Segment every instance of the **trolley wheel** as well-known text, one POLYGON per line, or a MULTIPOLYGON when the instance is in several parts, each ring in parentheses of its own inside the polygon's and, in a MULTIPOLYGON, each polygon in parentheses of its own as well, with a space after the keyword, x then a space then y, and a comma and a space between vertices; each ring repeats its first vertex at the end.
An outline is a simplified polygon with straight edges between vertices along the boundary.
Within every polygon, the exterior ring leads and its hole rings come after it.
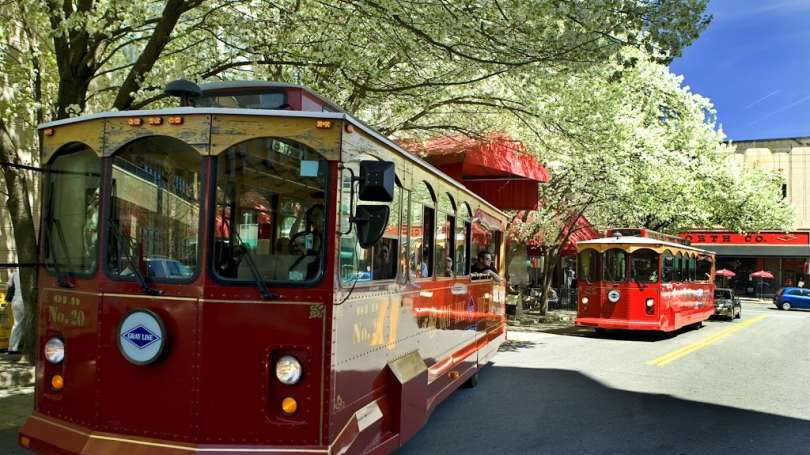
POLYGON ((696 322, 698 323, 693 324, 694 329, 697 330, 703 327, 704 326, 703 321, 696 322))
POLYGON ((606 329, 605 328, 597 327, 595 328, 594 329, 594 333, 598 335, 603 335, 606 333, 606 329))
POLYGON ((468 380, 463 383, 461 387, 464 388, 476 388, 479 382, 479 373, 477 372, 468 379, 468 380))
POLYGON ((786 301, 781 304, 781 309, 786 310, 790 310, 791 308, 791 304, 788 302, 786 301))

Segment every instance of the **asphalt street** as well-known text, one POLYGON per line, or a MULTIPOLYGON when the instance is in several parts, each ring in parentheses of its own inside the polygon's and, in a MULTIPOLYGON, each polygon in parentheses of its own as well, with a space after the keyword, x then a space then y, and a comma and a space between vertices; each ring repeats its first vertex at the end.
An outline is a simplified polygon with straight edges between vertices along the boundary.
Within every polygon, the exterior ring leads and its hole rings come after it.
MULTIPOLYGON (((761 304, 745 304, 741 321, 710 320, 701 329, 685 330, 671 336, 633 332, 615 332, 597 336, 587 329, 563 328, 541 333, 510 331, 509 340, 490 366, 482 371, 478 388, 458 390, 437 408, 424 428, 398 454, 584 454, 810 454, 810 396, 806 393, 810 379, 810 352, 807 348, 810 331, 810 311, 783 312, 761 304)), ((29 453, 16 447, 16 427, 31 405, 29 393, 0 396, 0 434, 0 455, 29 453)))
POLYGON ((425 427, 398 453, 404 454, 715 454, 810 454, 810 396, 806 393, 810 379, 810 352, 807 348, 810 331, 810 311, 783 312, 765 304, 745 304, 740 321, 710 320, 700 329, 685 330, 671 336, 633 332, 612 332, 596 336, 590 329, 568 328, 545 333, 509 332, 509 341, 481 376, 478 388, 459 390, 438 407, 425 427))

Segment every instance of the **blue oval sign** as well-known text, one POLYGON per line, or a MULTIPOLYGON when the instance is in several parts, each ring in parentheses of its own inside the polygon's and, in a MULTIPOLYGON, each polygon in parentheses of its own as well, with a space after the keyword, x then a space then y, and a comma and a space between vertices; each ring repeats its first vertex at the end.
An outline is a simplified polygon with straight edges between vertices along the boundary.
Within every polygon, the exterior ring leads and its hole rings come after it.
POLYGON ((617 303, 620 298, 620 293, 618 290, 614 289, 610 291, 609 291, 607 297, 608 295, 608 300, 613 303, 617 303))
POLYGON ((135 365, 145 365, 153 362, 158 359, 164 349, 166 335, 163 323, 155 313, 145 309, 138 309, 130 312, 122 319, 118 332, 118 342, 119 350, 126 359, 135 365))

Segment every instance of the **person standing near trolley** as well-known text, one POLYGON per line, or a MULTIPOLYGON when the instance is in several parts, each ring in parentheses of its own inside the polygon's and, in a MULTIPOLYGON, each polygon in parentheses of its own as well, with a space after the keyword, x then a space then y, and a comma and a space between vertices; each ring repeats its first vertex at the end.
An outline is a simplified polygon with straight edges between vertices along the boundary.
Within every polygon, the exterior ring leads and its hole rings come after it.
POLYGON ((23 330, 24 304, 20 284, 19 269, 14 269, 7 284, 6 293, 12 293, 11 300, 11 304, 14 321, 11 331, 9 343, 8 354, 19 354, 23 330))

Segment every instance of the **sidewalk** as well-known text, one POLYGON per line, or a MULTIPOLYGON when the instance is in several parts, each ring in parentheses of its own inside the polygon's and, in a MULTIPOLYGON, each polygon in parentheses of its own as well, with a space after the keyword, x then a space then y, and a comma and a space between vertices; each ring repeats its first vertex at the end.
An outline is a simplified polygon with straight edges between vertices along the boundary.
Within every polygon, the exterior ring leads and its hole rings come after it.
POLYGON ((31 413, 33 406, 34 378, 34 367, 26 363, 20 363, 18 356, 9 356, 4 353, 0 353, 0 411, 0 433, 15 432, 22 425, 24 421, 31 413))
POLYGON ((743 297, 739 297, 740 301, 746 303, 763 304, 767 305, 769 304, 773 304, 773 300, 771 297, 765 298, 743 297))
POLYGON ((515 320, 511 315, 507 319, 508 331, 541 332, 569 327, 573 327, 576 316, 576 311, 564 310, 549 310, 546 314, 541 316, 539 312, 535 311, 524 311, 519 320, 515 320))

